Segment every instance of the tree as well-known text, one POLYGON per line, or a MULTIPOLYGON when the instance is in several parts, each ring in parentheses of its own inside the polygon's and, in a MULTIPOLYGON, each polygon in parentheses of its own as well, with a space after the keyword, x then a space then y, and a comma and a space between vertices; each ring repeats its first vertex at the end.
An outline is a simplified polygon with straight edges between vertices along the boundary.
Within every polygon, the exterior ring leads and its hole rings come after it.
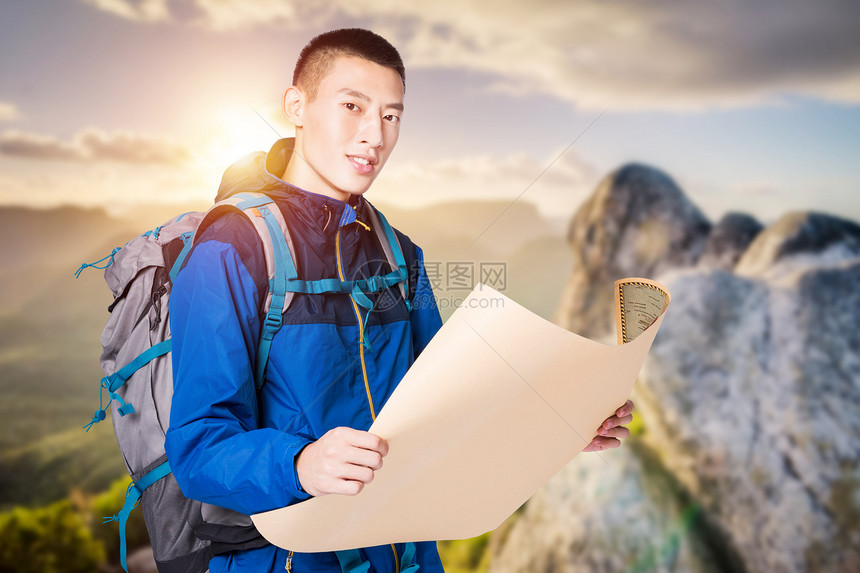
POLYGON ((45 507, 32 509, 17 506, 10 511, 0 514, 0 573, 91 573, 105 561, 105 552, 102 543, 94 539, 82 516, 74 507, 70 500, 63 500, 45 507))

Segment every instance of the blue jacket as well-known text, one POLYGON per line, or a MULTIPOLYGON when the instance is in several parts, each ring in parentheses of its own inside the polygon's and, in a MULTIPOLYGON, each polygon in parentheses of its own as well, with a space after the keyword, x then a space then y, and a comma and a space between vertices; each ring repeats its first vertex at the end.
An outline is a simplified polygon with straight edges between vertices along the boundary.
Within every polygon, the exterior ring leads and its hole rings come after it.
MULTIPOLYGON (((303 447, 338 425, 367 430, 411 364, 442 324, 419 249, 403 234, 397 233, 410 271, 411 313, 396 286, 369 297, 375 302, 372 313, 354 304, 349 296, 296 294, 273 341, 262 391, 254 390, 254 361, 261 330, 261 311, 267 290, 266 268, 259 236, 243 216, 227 213, 197 235, 194 246, 172 288, 169 311, 173 348, 174 394, 165 446, 176 480, 187 497, 250 514, 286 506, 309 498, 298 482, 294 460, 303 447)), ((293 237, 298 275, 307 280, 336 277, 346 280, 388 273, 388 264, 375 236, 356 221, 368 221, 367 210, 374 208, 362 197, 345 202, 301 190, 271 175, 283 173, 291 147, 288 140, 280 140, 267 155, 248 156, 226 171, 218 198, 235 190, 264 191, 278 203, 293 237)), ((233 552, 213 558, 210 571, 284 571, 289 552, 270 545, 257 549, 233 552)), ((374 572, 393 572, 405 547, 399 544, 362 549, 374 572)), ((292 554, 292 571, 340 572, 334 553, 297 554, 292 554)), ((421 573, 443 571, 434 542, 416 543, 421 573)))

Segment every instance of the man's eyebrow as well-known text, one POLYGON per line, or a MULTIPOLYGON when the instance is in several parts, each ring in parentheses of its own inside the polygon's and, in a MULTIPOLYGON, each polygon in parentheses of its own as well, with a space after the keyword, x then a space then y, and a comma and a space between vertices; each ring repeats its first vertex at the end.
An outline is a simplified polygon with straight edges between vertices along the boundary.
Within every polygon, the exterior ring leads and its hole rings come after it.
MULTIPOLYGON (((362 92, 351 88, 344 88, 338 91, 338 93, 342 93, 361 100, 366 102, 370 102, 371 98, 362 92)), ((391 103, 382 107, 388 108, 392 108, 399 111, 404 111, 404 107, 403 103, 399 102, 391 103)))

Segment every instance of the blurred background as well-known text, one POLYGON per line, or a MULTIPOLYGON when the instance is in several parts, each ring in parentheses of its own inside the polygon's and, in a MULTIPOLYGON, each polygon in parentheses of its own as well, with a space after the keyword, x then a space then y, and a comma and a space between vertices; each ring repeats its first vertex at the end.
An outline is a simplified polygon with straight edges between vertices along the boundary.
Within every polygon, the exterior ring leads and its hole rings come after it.
MULTIPOLYGON (((0 4, 0 444, 0 571, 110 571, 117 563, 116 524, 100 524, 121 506, 127 481, 113 435, 106 423, 82 432, 97 406, 99 337, 112 298, 98 270, 74 271, 178 213, 210 206, 223 170, 234 160, 293 132, 278 108, 300 48, 318 33, 337 27, 368 26, 398 46, 407 66, 406 109, 398 148, 367 197, 422 247, 444 317, 482 280, 549 320, 591 338, 614 341, 611 281, 626 275, 662 280, 674 299, 635 389, 634 434, 620 450, 579 456, 497 530, 477 539, 439 543, 448 571, 547 572, 622 571, 860 571, 860 224, 860 6, 847 0, 686 3, 663 1, 358 2, 294 0, 7 0, 0 4)), ((145 571, 146 534, 135 521, 129 539, 145 571)))

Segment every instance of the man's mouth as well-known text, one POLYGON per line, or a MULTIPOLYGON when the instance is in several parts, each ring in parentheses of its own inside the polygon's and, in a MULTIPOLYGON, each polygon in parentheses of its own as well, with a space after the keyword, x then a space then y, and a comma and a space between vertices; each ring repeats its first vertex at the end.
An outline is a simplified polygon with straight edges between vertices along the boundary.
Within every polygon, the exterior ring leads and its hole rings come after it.
POLYGON ((368 174, 372 172, 375 162, 373 159, 366 157, 349 155, 348 157, 355 168, 362 174, 368 174))

